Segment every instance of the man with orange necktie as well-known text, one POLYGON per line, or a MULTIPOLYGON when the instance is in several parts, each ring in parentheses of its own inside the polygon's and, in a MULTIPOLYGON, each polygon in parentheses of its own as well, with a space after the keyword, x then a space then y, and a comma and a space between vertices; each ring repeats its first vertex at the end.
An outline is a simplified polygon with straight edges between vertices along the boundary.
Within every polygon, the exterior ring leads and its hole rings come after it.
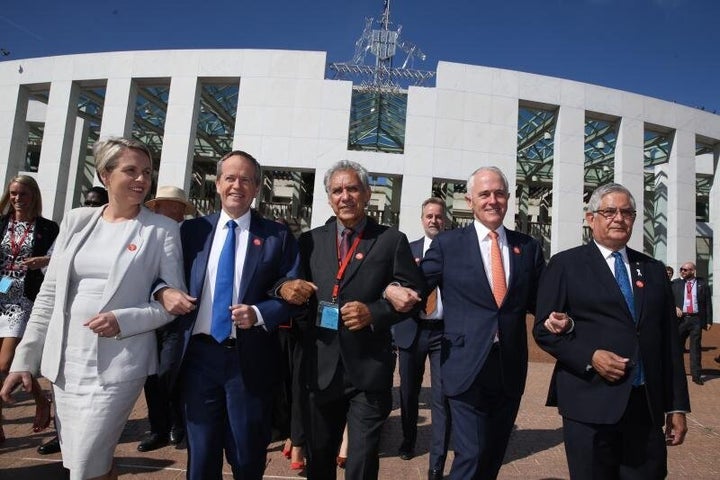
POLYGON ((481 167, 472 174, 467 183, 466 200, 474 215, 474 222, 463 228, 440 233, 435 237, 421 264, 430 288, 439 287, 442 293, 444 328, 442 354, 442 390, 448 399, 452 421, 452 434, 455 453, 450 474, 452 480, 493 479, 498 475, 524 390, 527 370, 527 353, 526 313, 534 311, 538 280, 544 267, 544 259, 540 243, 524 234, 507 229, 502 224, 508 209, 509 185, 505 176, 498 167, 481 167))

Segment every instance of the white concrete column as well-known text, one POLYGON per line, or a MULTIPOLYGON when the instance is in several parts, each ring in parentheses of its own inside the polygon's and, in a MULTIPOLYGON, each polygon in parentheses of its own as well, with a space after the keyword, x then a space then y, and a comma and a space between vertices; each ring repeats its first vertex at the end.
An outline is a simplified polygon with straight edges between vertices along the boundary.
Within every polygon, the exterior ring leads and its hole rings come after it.
POLYGON ((16 175, 18 171, 22 169, 26 155, 28 135, 26 120, 29 96, 26 89, 19 84, 0 86, 0 185, 3 189, 9 179, 16 175))
POLYGON ((642 121, 623 117, 620 121, 615 150, 615 182, 621 184, 630 190, 636 202, 637 216, 634 226, 634 230, 629 245, 634 250, 643 251, 644 192, 644 126, 642 121))
POLYGON ((68 194, 66 196, 64 210, 66 212, 77 206, 82 205, 82 186, 84 185, 88 188, 92 186, 95 175, 93 170, 87 174, 86 169, 87 147, 90 128, 90 122, 78 117, 76 124, 71 155, 70 160, 70 164, 68 169, 71 173, 68 179, 67 190, 68 194))
POLYGON ((100 134, 100 138, 115 137, 129 137, 132 129, 137 93, 137 88, 131 77, 123 77, 121 78, 110 78, 107 80, 100 134))
POLYGON ((720 238, 720 145, 715 145, 713 155, 713 185, 709 194, 709 225, 712 231, 712 252, 709 269, 712 273, 712 277, 714 285, 712 303, 714 315, 713 316, 713 323, 720 323, 720 238))
POLYGON ((43 216, 56 220, 60 220, 64 213, 66 193, 77 115, 78 100, 80 91, 79 87, 70 80, 53 81, 50 88, 38 173, 39 186, 43 194, 43 216))
POLYGON ((695 155, 696 141, 694 133, 683 130, 676 130, 669 157, 668 176, 667 263, 671 265, 679 265, 687 261, 695 261, 696 255, 696 162, 695 155))
POLYGON ((559 107, 554 142, 553 189, 551 232, 551 254, 580 245, 582 241, 584 173, 584 137, 585 111, 579 108, 564 106, 559 107))
POLYGON ((200 86, 196 75, 187 77, 175 77, 171 79, 169 94, 158 181, 158 186, 171 185, 182 188, 189 193, 191 179, 193 156, 193 151, 196 134, 199 103, 200 86))
POLYGON ((421 223, 422 208, 422 204, 432 193, 432 176, 407 175, 403 177, 403 188, 401 201, 400 214, 399 230, 406 234, 410 241, 421 237, 424 233, 421 223))
POLYGON ((328 198, 324 184, 324 177, 329 168, 329 166, 315 169, 315 179, 313 191, 313 207, 310 227, 313 228, 323 225, 330 216, 334 215, 333 211, 328 202, 328 198))

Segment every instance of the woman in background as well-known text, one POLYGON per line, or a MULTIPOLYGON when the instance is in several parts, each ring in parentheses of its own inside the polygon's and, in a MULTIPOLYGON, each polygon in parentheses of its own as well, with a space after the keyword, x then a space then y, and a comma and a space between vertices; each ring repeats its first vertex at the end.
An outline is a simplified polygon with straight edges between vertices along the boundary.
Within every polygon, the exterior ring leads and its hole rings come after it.
MULTIPOLYGON (((47 265, 49 259, 46 254, 58 234, 58 224, 41 216, 42 204, 40 190, 34 178, 24 175, 19 175, 11 179, 0 201, 0 278, 0 385, 3 378, 8 372, 14 357, 17 345, 24 333, 34 301, 44 277, 41 268, 47 265)), ((37 381, 33 379, 31 391, 36 404, 36 413, 32 431, 39 432, 49 425, 51 414, 50 403, 37 381)), ((0 424, 0 443, 4 442, 5 434, 0 424)), ((2 412, 2 404, 0 400, 0 420, 2 412)))
POLYGON ((134 140, 115 138, 95 143, 96 172, 108 191, 109 203, 100 208, 78 208, 68 213, 62 223, 45 279, 34 305, 28 326, 0 395, 8 402, 12 390, 21 383, 27 391, 33 378, 39 371, 52 382, 56 405, 57 426, 65 467, 69 469, 71 480, 116 479, 118 474, 112 458, 124 426, 149 374, 156 373, 158 364, 155 329, 169 322, 173 317, 150 297, 153 284, 161 277, 167 284, 184 288, 178 224, 171 219, 154 213, 142 206, 151 184, 151 154, 145 145, 134 140))

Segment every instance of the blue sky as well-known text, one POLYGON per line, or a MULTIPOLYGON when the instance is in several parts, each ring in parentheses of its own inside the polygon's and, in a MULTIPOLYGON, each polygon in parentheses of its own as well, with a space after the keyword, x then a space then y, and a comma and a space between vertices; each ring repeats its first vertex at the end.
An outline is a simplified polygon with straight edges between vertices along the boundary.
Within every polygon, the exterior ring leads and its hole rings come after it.
MULTIPOLYGON (((415 68, 434 70, 439 60, 505 68, 576 80, 634 92, 720 112, 720 0, 390 0, 392 21, 403 26, 402 38, 418 45, 428 55, 425 62, 415 62, 415 68)), ((327 51, 329 62, 350 60, 367 17, 380 17, 383 0, 239 0, 231 1, 209 0, 63 0, 5 0, 0 11, 0 48, 10 51, 0 61, 86 52, 182 48, 270 48, 327 51)))

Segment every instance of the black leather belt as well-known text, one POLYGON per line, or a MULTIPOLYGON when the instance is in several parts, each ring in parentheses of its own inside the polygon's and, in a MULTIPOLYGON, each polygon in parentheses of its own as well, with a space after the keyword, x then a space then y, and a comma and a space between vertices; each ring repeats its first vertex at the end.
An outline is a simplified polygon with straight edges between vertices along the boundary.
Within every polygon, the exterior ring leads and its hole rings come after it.
POLYGON ((236 345, 236 338, 228 338, 222 342, 217 342, 212 336, 205 334, 200 334, 196 334, 191 337, 194 340, 202 343, 214 345, 218 345, 227 348, 234 348, 236 345))
POLYGON ((697 317, 700 315, 696 313, 683 313, 682 316, 683 318, 690 317, 697 317))
POLYGON ((442 319, 418 319, 418 326, 422 328, 433 330, 440 330, 444 328, 444 323, 442 319))

